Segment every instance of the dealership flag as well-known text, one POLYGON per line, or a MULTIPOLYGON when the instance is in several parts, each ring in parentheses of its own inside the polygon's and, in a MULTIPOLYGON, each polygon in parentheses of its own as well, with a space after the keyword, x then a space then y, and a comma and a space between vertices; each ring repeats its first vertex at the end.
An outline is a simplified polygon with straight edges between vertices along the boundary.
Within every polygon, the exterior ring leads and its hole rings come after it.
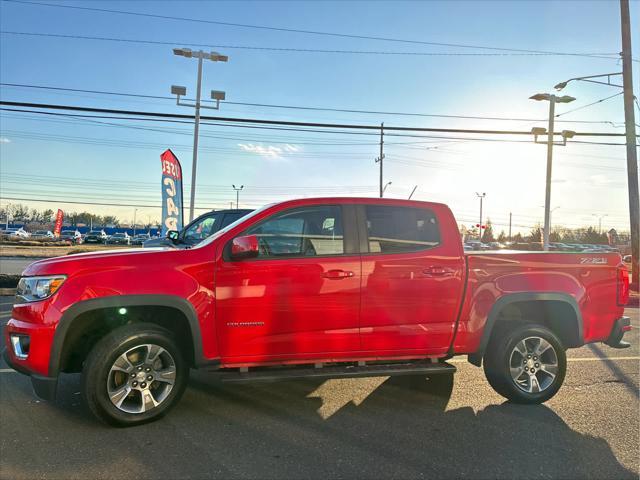
POLYGON ((60 235, 61 230, 63 222, 64 214, 62 210, 58 209, 55 219, 54 232, 55 237, 59 237, 60 235))
POLYGON ((181 230, 183 227, 183 203, 182 172, 180 162, 169 148, 161 154, 162 174, 162 182, 161 186, 162 192, 162 225, 161 233, 164 237, 169 230, 181 230))

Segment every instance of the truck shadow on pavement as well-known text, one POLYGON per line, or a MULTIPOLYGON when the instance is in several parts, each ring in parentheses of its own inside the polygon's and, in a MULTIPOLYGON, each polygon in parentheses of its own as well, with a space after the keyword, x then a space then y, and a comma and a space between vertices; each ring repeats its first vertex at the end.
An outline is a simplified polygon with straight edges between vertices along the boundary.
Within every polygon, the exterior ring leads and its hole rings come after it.
POLYGON ((527 406, 504 403, 475 411, 470 406, 446 411, 453 389, 453 377, 446 375, 431 379, 411 377, 292 381, 264 384, 219 385, 204 373, 194 372, 182 401, 168 416, 154 423, 127 429, 108 428, 96 422, 79 402, 79 375, 64 376, 56 405, 28 406, 25 401, 31 393, 26 379, 2 394, 2 404, 14 413, 0 413, 3 423, 2 474, 8 478, 61 478, 82 476, 86 478, 371 478, 585 478, 610 479, 638 478, 636 474, 620 465, 606 441, 576 432, 545 405, 527 406), (42 439, 60 435, 61 444, 42 439), (28 437, 16 435, 21 428, 28 428, 28 437), (12 448, 6 448, 7 437, 11 438, 12 448))

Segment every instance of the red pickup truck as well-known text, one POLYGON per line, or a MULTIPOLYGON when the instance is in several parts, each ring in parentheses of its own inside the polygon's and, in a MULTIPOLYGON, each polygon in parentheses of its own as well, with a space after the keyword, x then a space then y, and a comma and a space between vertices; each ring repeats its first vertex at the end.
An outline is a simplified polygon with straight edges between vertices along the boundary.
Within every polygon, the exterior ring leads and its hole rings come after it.
POLYGON ((307 377, 337 377, 451 374, 456 368, 445 361, 463 353, 473 365, 483 366, 489 383, 504 397, 520 403, 541 403, 552 397, 562 385, 566 369, 565 349, 601 341, 619 349, 629 345, 621 340, 631 323, 623 314, 629 291, 628 272, 619 254, 592 253, 463 252, 457 223, 447 205, 426 202, 360 198, 328 198, 287 201, 257 210, 189 249, 137 249, 74 255, 35 262, 23 272, 11 318, 5 329, 6 360, 14 369, 30 375, 37 395, 54 400, 59 375, 63 372, 82 372, 84 398, 97 417, 112 424, 131 425, 159 418, 178 402, 187 384, 190 368, 206 368, 225 382, 307 377))

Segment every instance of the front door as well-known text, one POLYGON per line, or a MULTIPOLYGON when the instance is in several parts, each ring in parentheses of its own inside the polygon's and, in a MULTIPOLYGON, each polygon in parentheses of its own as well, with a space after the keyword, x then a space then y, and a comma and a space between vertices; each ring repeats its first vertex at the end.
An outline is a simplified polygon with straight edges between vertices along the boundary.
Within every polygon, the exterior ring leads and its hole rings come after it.
POLYGON ((216 272, 216 318, 222 356, 225 363, 247 363, 268 361, 339 357, 358 350, 360 346, 358 326, 359 316, 361 269, 360 258, 355 249, 346 248, 343 205, 312 205, 280 211, 251 227, 240 235, 257 235, 261 251, 257 258, 233 261, 226 255, 221 255, 216 272))
MULTIPOLYGON (((362 258, 363 274, 361 325, 362 348, 366 351, 373 351, 382 356, 400 353, 408 355, 419 354, 437 354, 446 352, 451 341, 463 289, 464 262, 459 238, 441 239, 441 226, 435 211, 430 208, 383 205, 377 204, 364 206, 359 209, 360 220, 367 237, 362 258)), ((457 226, 451 221, 442 230, 457 232, 457 226)), ((450 219, 452 215, 443 215, 443 219, 450 219)))

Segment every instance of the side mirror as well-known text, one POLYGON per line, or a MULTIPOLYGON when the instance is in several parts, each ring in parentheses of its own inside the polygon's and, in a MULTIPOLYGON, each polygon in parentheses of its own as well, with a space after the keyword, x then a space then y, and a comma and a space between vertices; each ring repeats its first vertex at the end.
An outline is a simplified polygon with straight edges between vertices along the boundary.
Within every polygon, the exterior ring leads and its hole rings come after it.
POLYGON ((232 242, 231 251, 231 257, 236 260, 241 259, 254 258, 259 255, 259 245, 257 235, 249 235, 234 238, 232 242))
POLYGON ((174 243, 177 243, 179 239, 179 232, 176 230, 169 230, 166 235, 166 237, 174 243))

